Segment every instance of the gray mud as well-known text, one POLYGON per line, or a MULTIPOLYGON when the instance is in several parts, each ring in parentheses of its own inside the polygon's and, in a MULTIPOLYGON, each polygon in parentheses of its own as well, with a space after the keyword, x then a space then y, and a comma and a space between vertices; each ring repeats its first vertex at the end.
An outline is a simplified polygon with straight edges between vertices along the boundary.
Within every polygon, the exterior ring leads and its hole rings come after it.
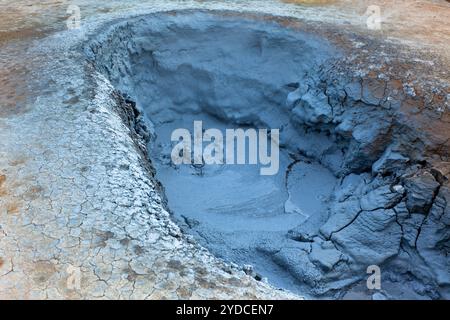
MULTIPOLYGON (((191 18, 181 17, 169 31, 165 25, 155 22, 150 34, 142 35, 144 43, 137 44, 152 53, 138 56, 132 61, 137 101, 153 124, 156 139, 149 144, 150 157, 155 166, 158 180, 164 185, 169 207, 181 225, 217 256, 240 265, 252 265, 258 278, 267 278, 270 283, 300 293, 298 281, 280 268, 258 248, 268 242, 281 247, 289 230, 310 220, 325 222, 327 216, 327 204, 337 180, 330 171, 316 161, 312 164, 291 157, 300 145, 309 150, 327 148, 333 143, 324 135, 316 132, 303 137, 293 126, 286 111, 286 97, 298 87, 298 76, 321 63, 337 51, 324 41, 316 40, 306 34, 281 29, 277 26, 227 20, 219 24, 214 21, 205 21, 197 28, 193 28, 191 18), (282 128, 281 143, 280 170, 276 176, 261 176, 259 165, 185 166, 173 166, 169 155, 174 145, 171 141, 172 130, 186 128, 193 132, 193 121, 203 120, 204 129, 216 128, 220 130, 243 127, 282 128)), ((339 167, 339 163, 333 163, 334 167, 339 167)))
POLYGON ((401 95, 394 96, 385 85, 380 96, 378 87, 355 80, 333 64, 344 56, 342 49, 318 34, 286 28, 275 22, 212 14, 191 13, 172 15, 162 14, 139 18, 111 27, 85 50, 97 67, 117 88, 135 102, 147 122, 144 134, 149 136, 149 157, 165 190, 169 207, 180 226, 216 255, 226 260, 245 266, 245 270, 259 279, 266 277, 271 284, 299 293, 322 297, 363 297, 370 294, 365 288, 366 270, 371 264, 382 267, 385 286, 380 297, 423 299, 449 297, 450 276, 448 270, 449 209, 446 205, 450 192, 438 174, 426 167, 423 155, 426 143, 395 121, 396 104, 407 98, 401 95), (170 133, 177 128, 193 129, 193 120, 203 120, 205 128, 280 128, 280 169, 278 175, 261 177, 258 166, 173 166, 170 161, 171 144, 170 133))

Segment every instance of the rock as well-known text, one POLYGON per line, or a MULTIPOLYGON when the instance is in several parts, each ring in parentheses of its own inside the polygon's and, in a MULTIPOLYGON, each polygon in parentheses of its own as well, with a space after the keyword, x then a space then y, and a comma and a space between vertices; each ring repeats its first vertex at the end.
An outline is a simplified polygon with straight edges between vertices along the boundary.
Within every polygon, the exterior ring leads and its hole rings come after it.
POLYGON ((293 109, 293 113, 296 118, 301 122, 309 124, 324 123, 329 123, 332 119, 332 109, 328 102, 328 98, 323 92, 315 93, 310 91, 303 95, 297 106, 293 109))
POLYGON ((395 205, 399 203, 403 196, 403 195, 396 192, 392 192, 390 189, 390 186, 386 185, 372 191, 365 195, 361 198, 360 205, 362 210, 370 211, 383 208, 386 209, 394 207, 395 205))
POLYGON ((362 211, 352 223, 342 230, 333 234, 331 240, 339 246, 343 252, 347 253, 358 263, 365 266, 374 264, 379 265, 391 257, 395 256, 399 251, 401 236, 401 231, 400 227, 396 222, 396 216, 394 211, 390 209, 387 210, 382 209, 373 211, 362 211))
POLYGON ((302 224, 293 229, 289 230, 287 235, 290 239, 301 242, 312 242, 314 237, 317 235, 310 227, 304 224, 302 224))
POLYGON ((350 113, 344 115, 341 123, 336 127, 336 131, 340 134, 351 139, 345 158, 344 165, 348 172, 353 172, 357 173, 366 171, 372 168, 373 163, 381 156, 385 149, 385 145, 389 143, 392 123, 385 116, 381 116, 368 108, 362 108, 357 119, 350 113))
POLYGON ((333 214, 328 220, 320 229, 320 233, 324 235, 328 240, 333 233, 340 230, 352 222, 361 211, 360 205, 358 200, 351 200, 342 203, 338 203, 333 206, 332 209, 333 214))
POLYGON ((363 80, 362 91, 362 96, 361 100, 367 104, 376 106, 379 105, 384 97, 384 90, 386 86, 386 85, 383 80, 375 79, 365 79, 363 80))
POLYGON ((351 198, 355 199, 358 198, 361 192, 361 188, 366 185, 365 184, 364 180, 370 176, 367 174, 359 174, 361 175, 353 174, 349 174, 343 179, 338 188, 336 188, 335 193, 336 200, 339 202, 343 202, 351 198))
POLYGON ((345 91, 349 99, 354 102, 359 101, 362 99, 362 87, 360 82, 355 81, 355 82, 350 83, 345 86, 345 91))
POLYGON ((311 242, 300 242, 285 238, 284 241, 272 241, 271 239, 267 239, 260 242, 257 246, 258 251, 267 255, 272 256, 279 252, 283 247, 295 248, 296 250, 300 250, 309 253, 311 250, 311 242))
POLYGON ((286 101, 286 105, 290 110, 294 108, 301 99, 304 94, 308 91, 308 85, 304 83, 300 83, 298 88, 294 91, 289 93, 286 101))
POLYGON ((433 163, 433 168, 430 170, 433 175, 440 184, 443 184, 447 182, 450 177, 450 162, 444 162, 442 161, 437 163, 433 163))
POLYGON ((392 173, 396 173, 403 168, 409 163, 409 158, 405 157, 399 153, 394 151, 389 147, 378 161, 375 162, 372 166, 372 172, 376 174, 380 173, 383 174, 392 173))
POLYGON ((318 282, 323 278, 322 274, 310 260, 307 253, 300 249, 294 248, 284 247, 277 253, 272 257, 274 262, 280 266, 285 268, 297 279, 301 282, 305 283, 311 286, 316 286, 318 282))
POLYGON ((341 251, 337 250, 334 246, 332 242, 328 241, 321 244, 316 242, 312 244, 312 250, 309 256, 311 262, 318 266, 325 272, 329 271, 339 262, 343 259, 343 255, 341 251))
POLYGON ((253 276, 254 274, 254 267, 251 265, 244 265, 242 269, 247 275, 253 276))
POLYGON ((395 207, 393 209, 396 213, 397 219, 400 224, 402 224, 410 215, 410 214, 406 206, 406 202, 402 201, 395 207))
POLYGON ((422 174, 409 178, 405 179, 404 184, 407 190, 407 198, 406 203, 408 210, 412 213, 419 213, 426 214, 430 209, 437 191, 440 185, 430 173, 422 173, 422 174))
POLYGON ((392 187, 393 191, 397 192, 398 193, 403 195, 405 191, 405 188, 401 185, 396 185, 392 187))
POLYGON ((421 227, 425 218, 426 217, 422 214, 412 214, 402 222, 403 236, 405 240, 411 247, 415 247, 418 234, 421 227))
POLYGON ((420 254, 436 276, 436 280, 439 285, 450 286, 450 200, 450 189, 447 187, 442 187, 430 212, 421 227, 420 233, 417 240, 417 249, 420 254))

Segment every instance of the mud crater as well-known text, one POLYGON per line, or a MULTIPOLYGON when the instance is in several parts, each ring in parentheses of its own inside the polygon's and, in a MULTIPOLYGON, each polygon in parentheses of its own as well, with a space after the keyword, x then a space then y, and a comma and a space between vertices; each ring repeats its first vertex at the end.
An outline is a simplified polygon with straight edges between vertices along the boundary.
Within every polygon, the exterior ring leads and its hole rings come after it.
MULTIPOLYGON (((388 287, 382 294, 391 297, 438 297, 448 291, 444 280, 441 285, 433 273, 416 275, 409 267, 414 259, 402 256, 410 251, 416 253, 420 244, 419 235, 431 210, 435 207, 437 198, 443 198, 441 184, 413 158, 419 147, 395 139, 395 128, 386 110, 382 110, 383 95, 379 95, 380 87, 373 90, 349 79, 327 84, 327 72, 345 53, 326 39, 314 33, 286 28, 275 22, 201 12, 190 12, 181 14, 154 14, 110 26, 86 47, 86 53, 95 66, 135 108, 137 134, 147 141, 148 156, 164 189, 173 217, 183 229, 217 256, 241 266, 258 280, 266 278, 273 285, 306 295, 343 297, 347 294, 372 295, 359 285, 365 281, 367 265, 386 266, 388 287), (258 165, 173 166, 169 157, 173 146, 170 135, 177 128, 193 129, 193 121, 203 121, 204 128, 280 128, 280 170, 276 176, 260 176, 258 165), (418 189, 425 194, 417 199, 409 191, 418 189), (401 275, 407 275, 408 281, 398 288, 401 275), (400 262, 392 264, 392 260, 400 256, 400 262), (422 284, 431 279, 433 286, 422 284)), ((440 273, 448 262, 441 259, 440 265, 425 266, 440 273)))

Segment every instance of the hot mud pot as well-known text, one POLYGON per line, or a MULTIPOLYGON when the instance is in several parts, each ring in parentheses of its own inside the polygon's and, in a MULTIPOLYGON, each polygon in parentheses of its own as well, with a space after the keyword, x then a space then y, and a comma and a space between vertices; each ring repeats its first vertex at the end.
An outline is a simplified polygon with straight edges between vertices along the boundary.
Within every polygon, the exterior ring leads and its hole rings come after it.
POLYGON ((408 65, 395 60, 396 52, 372 39, 368 41, 350 40, 327 29, 319 30, 292 19, 281 20, 269 16, 220 12, 187 11, 146 15, 111 24, 85 46, 85 52, 95 69, 111 83, 120 95, 119 99, 135 135, 142 147, 165 192, 166 205, 181 228, 218 257, 241 267, 258 280, 305 296, 351 298, 367 291, 368 270, 381 270, 382 289, 378 294, 380 298, 449 298, 450 213, 447 204, 450 198, 446 177, 448 149, 430 130, 440 131, 438 127, 423 129, 428 121, 407 120, 409 109, 420 110, 427 93, 417 93, 403 81, 408 65), (202 121, 203 129, 276 128, 280 130, 280 157, 278 174, 260 175, 261 165, 174 165, 170 156, 174 145, 170 134, 179 127, 193 131, 194 121, 202 121), (367 65, 389 63, 382 76, 373 76, 367 65), (381 48, 385 51, 374 61, 371 53, 381 48))

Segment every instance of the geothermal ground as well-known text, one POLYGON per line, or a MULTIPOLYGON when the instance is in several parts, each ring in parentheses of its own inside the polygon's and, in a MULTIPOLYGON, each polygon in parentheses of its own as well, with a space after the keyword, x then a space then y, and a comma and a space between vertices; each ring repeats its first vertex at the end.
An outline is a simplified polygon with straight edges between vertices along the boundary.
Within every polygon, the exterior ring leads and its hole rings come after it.
POLYGON ((288 299, 310 298, 365 299, 450 299, 450 159, 450 78, 449 71, 450 5, 445 1, 385 2, 319 1, 104 1, 79 1, 80 28, 66 29, 68 2, 1 2, 9 18, 0 23, 0 298, 138 299, 241 298, 288 299), (205 128, 280 128, 280 162, 278 175, 260 176, 261 166, 175 165, 169 159, 173 145, 169 136, 176 128, 190 128, 201 119, 205 128), (381 289, 367 288, 367 267, 376 265, 381 271, 381 289), (366 9, 374 5, 381 9, 381 29, 368 28, 366 9))

